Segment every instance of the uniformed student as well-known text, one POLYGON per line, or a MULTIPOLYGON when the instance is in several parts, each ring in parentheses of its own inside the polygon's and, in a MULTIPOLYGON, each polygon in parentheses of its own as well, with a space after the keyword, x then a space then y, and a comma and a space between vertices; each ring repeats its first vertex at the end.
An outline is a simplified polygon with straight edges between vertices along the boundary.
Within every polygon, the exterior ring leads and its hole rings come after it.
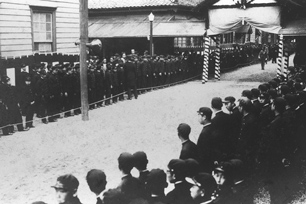
POLYGON ((190 158, 195 159, 197 160, 198 158, 197 147, 194 142, 193 142, 189 139, 189 135, 191 131, 191 127, 188 124, 184 123, 180 123, 177 129, 178 136, 182 143, 182 147, 179 158, 182 159, 186 159, 190 158))
POLYGON ((190 189, 190 194, 192 198, 196 204, 206 204, 213 203, 214 201, 213 195, 217 188, 217 185, 215 180, 211 174, 205 173, 200 173, 192 178, 186 178, 186 179, 192 186, 190 189))
POLYGON ((174 189, 171 191, 166 195, 167 201, 170 204, 181 204, 192 203, 192 198, 190 194, 190 188, 191 186, 185 179, 187 175, 187 168, 186 163, 184 160, 178 159, 172 159, 168 164, 167 176, 169 183, 175 184, 174 185, 174 189))
POLYGON ((101 170, 96 169, 92 169, 87 173, 86 178, 87 183, 90 189, 96 196, 97 201, 96 204, 100 204, 104 203, 102 201, 103 198, 101 194, 105 189, 106 183, 107 185, 106 177, 105 173, 101 170))
POLYGON ((66 174, 58 177, 55 185, 50 187, 52 187, 55 189, 56 193, 56 198, 59 204, 82 204, 77 196, 77 192, 79 184, 79 183, 78 179, 74 176, 70 174, 66 174))
POLYGON ((148 199, 151 204, 165 204, 166 202, 166 197, 164 192, 168 185, 167 180, 166 174, 163 170, 159 169, 152 169, 149 173, 147 177, 146 188, 149 193, 149 199, 148 199))

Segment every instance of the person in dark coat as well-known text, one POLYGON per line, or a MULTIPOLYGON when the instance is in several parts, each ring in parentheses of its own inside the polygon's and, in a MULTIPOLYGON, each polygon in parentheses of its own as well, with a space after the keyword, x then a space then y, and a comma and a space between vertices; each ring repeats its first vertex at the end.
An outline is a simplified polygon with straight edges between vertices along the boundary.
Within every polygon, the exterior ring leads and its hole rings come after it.
POLYGON ((82 204, 76 194, 78 189, 79 183, 78 179, 74 176, 70 174, 66 174, 58 177, 55 185, 51 186, 51 187, 55 189, 56 193, 56 198, 59 204, 63 204, 67 203, 72 204, 82 204))
POLYGON ((198 112, 199 122, 199 123, 204 126, 198 138, 197 145, 198 155, 198 159, 200 166, 201 171, 209 173, 213 170, 215 160, 218 160, 219 156, 218 150, 216 147, 216 143, 218 142, 215 137, 214 139, 213 131, 211 123, 212 111, 210 108, 206 107, 201 107, 198 112))
POLYGON ((111 92, 112 88, 112 81, 111 72, 113 65, 112 63, 108 63, 107 65, 107 69, 105 71, 105 96, 106 100, 105 101, 105 105, 110 105, 111 92))
POLYGON ((232 121, 230 115, 223 112, 222 110, 223 102, 222 104, 222 99, 219 97, 214 97, 211 102, 211 107, 215 115, 212 119, 211 122, 213 129, 215 135, 218 139, 219 148, 221 152, 222 156, 221 160, 223 160, 230 156, 232 154, 234 145, 233 129, 231 127, 233 126, 232 121))
POLYGON ((211 174, 205 173, 200 173, 198 174, 192 178, 186 178, 186 179, 192 186, 190 189, 190 194, 195 204, 207 204, 214 203, 213 194, 216 190, 217 188, 217 184, 215 180, 211 174))
POLYGON ((6 92, 5 94, 4 92, 4 104, 6 104, 7 108, 8 119, 8 123, 10 124, 9 128, 9 132, 12 133, 14 133, 14 126, 12 125, 16 124, 18 131, 21 131, 28 130, 28 128, 24 129, 22 121, 22 117, 19 106, 18 94, 15 86, 11 86, 10 78, 9 77, 5 77, 5 81, 3 80, 6 92))
POLYGON ((168 186, 166 173, 163 170, 159 169, 152 169, 149 173, 147 177, 146 188, 148 191, 150 196, 149 199, 148 198, 150 204, 166 204, 166 197, 164 192, 165 190, 168 186))
POLYGON ((198 157, 197 152, 197 147, 194 142, 193 142, 189 139, 189 135, 191 131, 191 127, 187 124, 186 123, 182 123, 180 124, 179 125, 177 129, 178 135, 178 136, 182 143, 182 147, 179 158, 184 160, 189 158, 196 159, 197 161, 198 157))
POLYGON ((102 170, 96 169, 92 169, 87 173, 86 178, 87 183, 90 189, 96 196, 97 201, 96 204, 103 204, 102 200, 103 198, 102 193, 105 189, 106 183, 107 183, 105 174, 102 170))
POLYGON ((71 68, 67 68, 67 72, 64 76, 63 81, 63 92, 65 99, 65 108, 64 106, 65 112, 65 117, 67 117, 71 116, 71 109, 73 109, 74 89, 73 86, 73 82, 74 78, 73 75, 72 70, 71 68))
POLYGON ((135 168, 139 171, 139 175, 138 179, 139 179, 141 183, 145 184, 148 176, 149 172, 147 169, 148 160, 147 157, 146 153, 142 151, 138 151, 133 154, 134 160, 134 164, 135 168))
POLYGON ((127 90, 128 94, 128 98, 130 101, 131 97, 131 89, 133 89, 133 93, 136 100, 138 96, 137 92, 136 81, 136 67, 132 60, 131 56, 128 56, 127 59, 127 61, 124 66, 125 75, 127 90))
MULTIPOLYGON (((9 132, 8 121, 8 112, 7 107, 4 103, 3 101, 5 96, 4 88, 2 83, 0 80, 0 129, 2 129, 3 136, 4 135, 9 135, 13 134, 9 132)), ((0 78, 1 80, 1 76, 0 78)))
POLYGON ((121 191, 127 199, 127 201, 131 201, 135 199, 142 198, 144 198, 146 195, 144 187, 138 179, 132 176, 130 172, 134 166, 134 158, 132 154, 126 152, 122 153, 121 153, 118 159, 118 167, 122 174, 122 178, 117 188, 121 190, 121 191))
POLYGON ((174 189, 171 191, 166 195, 166 199, 168 204, 192 204, 193 200, 190 194, 190 190, 191 184, 190 184, 185 180, 187 173, 187 166, 184 160, 178 159, 172 159, 168 164, 167 176, 170 183, 174 184, 174 189))
POLYGON ((98 103, 97 102, 97 107, 101 107, 103 102, 102 101, 104 98, 105 92, 104 94, 105 89, 104 84, 105 79, 104 78, 104 73, 101 69, 101 66, 98 66, 96 72, 95 71, 96 78, 95 76, 96 80, 96 95, 98 103))
POLYGON ((37 82, 35 86, 37 91, 36 90, 38 105, 38 115, 42 118, 42 122, 46 124, 48 121, 46 117, 47 117, 48 113, 48 106, 50 98, 50 93, 49 89, 48 80, 46 77, 46 73, 43 69, 40 73, 40 77, 37 82))
POLYGON ((59 118, 60 107, 61 89, 60 82, 58 76, 58 68, 59 67, 56 66, 52 67, 52 71, 48 76, 48 85, 50 93, 50 98, 48 106, 48 112, 49 116, 48 120, 49 122, 53 122, 57 121, 57 118, 59 118))
POLYGON ((35 98, 31 83, 31 81, 30 77, 27 77, 25 83, 26 85, 21 88, 20 91, 20 106, 22 113, 23 116, 26 116, 26 128, 34 128, 33 123, 34 110, 35 98))
POLYGON ((253 112, 253 105, 251 101, 247 98, 241 98, 240 100, 239 98, 239 103, 238 107, 243 116, 242 118, 240 134, 238 138, 238 152, 241 156, 246 164, 250 169, 248 170, 252 170, 254 166, 255 162, 255 152, 258 148, 259 132, 259 127, 257 118, 253 112))

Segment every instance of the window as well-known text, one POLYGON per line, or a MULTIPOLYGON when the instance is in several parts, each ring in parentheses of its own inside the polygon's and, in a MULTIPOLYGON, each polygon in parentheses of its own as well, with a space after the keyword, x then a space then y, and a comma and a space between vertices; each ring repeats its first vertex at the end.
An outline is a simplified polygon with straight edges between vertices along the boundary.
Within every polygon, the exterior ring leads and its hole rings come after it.
POLYGON ((40 8, 34 7, 36 8, 32 8, 32 22, 33 44, 33 51, 36 52, 40 53, 56 51, 55 50, 55 9, 51 8, 40 8))

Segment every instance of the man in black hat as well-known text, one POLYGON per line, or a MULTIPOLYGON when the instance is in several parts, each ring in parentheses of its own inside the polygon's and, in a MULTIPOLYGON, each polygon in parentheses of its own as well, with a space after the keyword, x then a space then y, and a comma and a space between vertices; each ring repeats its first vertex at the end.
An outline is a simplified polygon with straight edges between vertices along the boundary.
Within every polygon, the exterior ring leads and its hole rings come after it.
POLYGON ((185 159, 192 158, 197 160, 198 158, 197 151, 197 147, 194 142, 193 142, 189 139, 189 135, 191 131, 191 127, 187 124, 186 123, 182 123, 180 124, 179 125, 177 129, 178 135, 178 136, 182 143, 182 147, 179 158, 184 160, 185 159))
POLYGON ((213 203, 214 199, 213 200, 213 195, 217 188, 217 185, 212 175, 207 173, 200 173, 195 176, 191 178, 186 178, 187 182, 188 182, 193 185, 192 186, 190 189, 190 194, 196 204, 206 204, 213 203))
POLYGON ((170 183, 174 184, 174 189, 168 193, 166 197, 167 201, 167 203, 172 204, 181 204, 192 203, 193 200, 192 200, 189 189, 190 189, 191 185, 187 183, 185 179, 187 174, 187 167, 185 161, 180 159, 172 159, 168 164, 167 176, 170 183))
POLYGON ((56 197, 59 204, 81 204, 80 200, 79 199, 76 194, 79 184, 79 182, 77 178, 70 174, 66 174, 57 178, 56 184, 53 186, 51 186, 55 189, 56 193, 56 197))
POLYGON ((107 182, 105 173, 101 170, 95 169, 93 169, 89 171, 86 176, 86 180, 89 187, 92 192, 96 194, 97 200, 96 204, 102 204, 102 197, 101 193, 105 190, 105 187, 107 182))

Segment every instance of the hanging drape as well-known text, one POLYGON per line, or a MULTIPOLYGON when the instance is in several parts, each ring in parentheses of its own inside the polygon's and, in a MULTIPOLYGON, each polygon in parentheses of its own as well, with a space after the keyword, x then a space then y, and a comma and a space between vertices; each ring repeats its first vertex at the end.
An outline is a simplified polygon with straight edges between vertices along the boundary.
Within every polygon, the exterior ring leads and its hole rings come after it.
POLYGON ((207 35, 215 35, 233 32, 238 30, 243 26, 247 24, 251 25, 253 27, 266 32, 278 34, 281 28, 280 23, 280 6, 265 6, 263 7, 251 7, 246 9, 234 8, 217 8, 209 10, 208 14, 209 16, 209 28, 207 31, 207 35))

